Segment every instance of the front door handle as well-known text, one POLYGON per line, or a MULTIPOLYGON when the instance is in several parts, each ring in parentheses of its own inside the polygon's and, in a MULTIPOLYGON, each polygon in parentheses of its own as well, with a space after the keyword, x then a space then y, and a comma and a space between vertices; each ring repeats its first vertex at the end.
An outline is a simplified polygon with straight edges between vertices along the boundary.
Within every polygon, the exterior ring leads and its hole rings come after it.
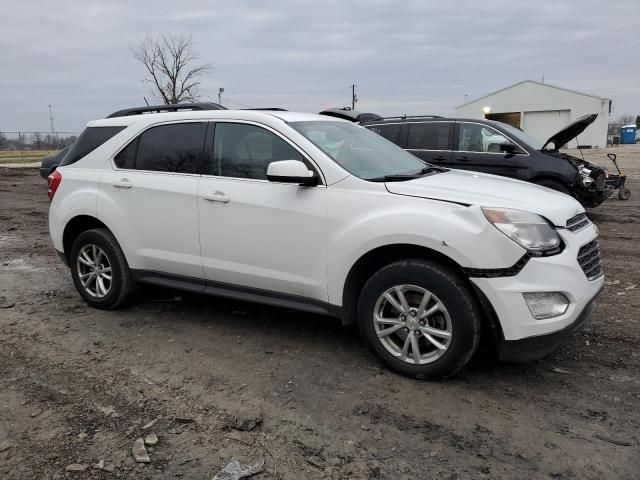
POLYGON ((115 188, 124 189, 128 189, 132 188, 133 184, 126 178, 122 178, 122 179, 113 182, 112 185, 115 188))
POLYGON ((213 193, 206 193, 202 195, 202 198, 208 201, 214 202, 227 203, 230 201, 230 197, 220 191, 217 191, 213 193))
POLYGON ((443 155, 440 155, 433 157, 433 160, 438 161, 442 161, 446 160, 447 157, 443 155))

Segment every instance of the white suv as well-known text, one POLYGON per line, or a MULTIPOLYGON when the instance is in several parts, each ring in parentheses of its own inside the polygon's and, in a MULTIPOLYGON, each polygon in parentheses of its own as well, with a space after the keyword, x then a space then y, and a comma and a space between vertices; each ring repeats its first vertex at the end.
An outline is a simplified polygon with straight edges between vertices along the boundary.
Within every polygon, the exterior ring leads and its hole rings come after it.
POLYGON ((115 308, 123 302, 135 281, 337 316, 345 324, 357 322, 363 337, 376 356, 392 370, 415 377, 448 377, 463 367, 475 351, 482 333, 496 340, 502 359, 534 359, 549 353, 563 336, 581 326, 590 317, 603 284, 595 226, 588 220, 581 205, 570 197, 539 186, 495 176, 430 166, 369 130, 342 120, 302 113, 216 110, 120 116, 91 122, 61 165, 49 178, 50 230, 55 248, 69 267, 80 296, 97 308, 115 308))

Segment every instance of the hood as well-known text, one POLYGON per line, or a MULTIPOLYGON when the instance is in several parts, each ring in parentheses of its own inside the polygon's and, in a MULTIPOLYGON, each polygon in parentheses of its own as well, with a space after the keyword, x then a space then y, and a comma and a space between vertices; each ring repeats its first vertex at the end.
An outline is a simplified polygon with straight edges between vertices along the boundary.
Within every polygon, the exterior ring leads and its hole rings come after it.
POLYGON ((545 150, 550 143, 553 143, 556 150, 575 138, 579 135, 590 125, 594 122, 598 115, 599 114, 590 114, 579 118, 562 129, 550 137, 543 146, 541 150, 545 150))
POLYGON ((446 172, 422 177, 407 181, 386 183, 387 190, 392 193, 402 195, 447 201, 472 205, 518 209, 536 213, 544 217, 557 226, 565 226, 568 219, 584 211, 583 207, 572 197, 537 185, 493 175, 459 170, 451 170, 446 172))

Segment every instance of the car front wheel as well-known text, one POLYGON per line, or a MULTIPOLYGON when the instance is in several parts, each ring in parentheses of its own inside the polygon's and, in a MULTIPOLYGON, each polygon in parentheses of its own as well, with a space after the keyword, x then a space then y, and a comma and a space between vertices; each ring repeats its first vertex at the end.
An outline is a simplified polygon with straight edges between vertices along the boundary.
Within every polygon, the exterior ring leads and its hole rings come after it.
POLYGON ((128 265, 122 251, 113 235, 107 229, 94 229, 82 233, 78 236, 73 245, 70 258, 70 266, 73 280, 76 288, 85 301, 96 308, 107 309, 113 309, 120 305, 126 298, 129 288, 130 282, 128 265))
POLYGON ((469 360, 477 348, 480 337, 480 319, 475 300, 464 279, 438 263, 420 259, 396 261, 376 272, 364 286, 358 304, 358 323, 363 337, 375 355, 388 367, 395 372, 415 378, 446 378, 458 372, 469 360))

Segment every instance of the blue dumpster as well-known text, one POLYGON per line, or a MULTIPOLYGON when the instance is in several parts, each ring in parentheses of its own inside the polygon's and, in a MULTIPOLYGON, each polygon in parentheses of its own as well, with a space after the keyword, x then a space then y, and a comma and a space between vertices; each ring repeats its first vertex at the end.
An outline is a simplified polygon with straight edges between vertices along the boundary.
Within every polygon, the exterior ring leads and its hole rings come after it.
POLYGON ((636 125, 627 125, 622 127, 621 128, 620 144, 635 144, 636 142, 637 129, 636 125))

